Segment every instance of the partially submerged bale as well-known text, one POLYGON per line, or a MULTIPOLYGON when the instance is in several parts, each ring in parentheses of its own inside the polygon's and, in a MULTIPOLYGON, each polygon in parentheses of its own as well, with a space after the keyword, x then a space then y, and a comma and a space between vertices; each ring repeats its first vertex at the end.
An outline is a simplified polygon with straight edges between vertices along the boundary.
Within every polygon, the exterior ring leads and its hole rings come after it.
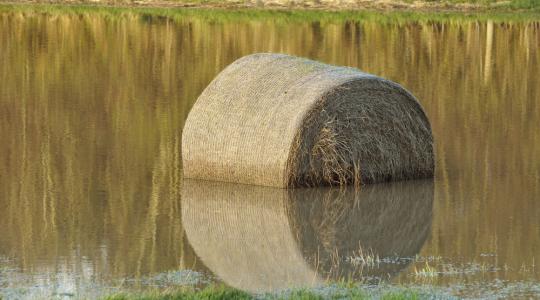
POLYGON ((182 140, 183 169, 186 178, 192 178, 281 187, 356 184, 406 179, 432 177, 434 167, 432 134, 429 122, 420 104, 410 93, 396 83, 350 68, 332 66, 305 59, 279 54, 253 54, 239 59, 222 71, 201 94, 186 120, 182 140))

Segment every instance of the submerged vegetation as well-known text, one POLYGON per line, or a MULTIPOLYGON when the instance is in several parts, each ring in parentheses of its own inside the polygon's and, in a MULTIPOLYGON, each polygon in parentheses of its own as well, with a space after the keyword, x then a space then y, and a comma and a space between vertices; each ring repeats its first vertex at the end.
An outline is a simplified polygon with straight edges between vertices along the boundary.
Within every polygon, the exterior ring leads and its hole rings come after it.
POLYGON ((434 277, 438 275, 437 270, 433 267, 429 265, 428 261, 425 262, 425 267, 418 269, 415 266, 414 268, 414 272, 415 276, 424 277, 434 277))

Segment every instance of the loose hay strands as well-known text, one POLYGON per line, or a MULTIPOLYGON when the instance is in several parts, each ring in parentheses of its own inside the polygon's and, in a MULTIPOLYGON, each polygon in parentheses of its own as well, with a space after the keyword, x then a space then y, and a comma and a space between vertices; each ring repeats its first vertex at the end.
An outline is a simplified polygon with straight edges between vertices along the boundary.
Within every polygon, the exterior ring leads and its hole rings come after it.
POLYGON ((200 96, 189 115, 183 133, 183 164, 185 177, 192 178, 281 187, 358 184, 395 180, 431 177, 434 169, 433 146, 430 124, 421 106, 412 95, 396 83, 350 68, 332 66, 305 59, 279 54, 254 54, 239 59, 221 72, 200 96))
POLYGON ((327 187, 287 190, 276 188, 186 179, 183 184, 182 195, 182 222, 189 242, 200 259, 218 278, 233 287, 253 292, 259 292, 315 286, 326 281, 352 280, 356 281, 376 277, 385 279, 396 274, 408 265, 409 260, 393 262, 387 260, 399 257, 411 258, 418 254, 429 233, 432 218, 433 180, 417 180, 367 186, 359 190, 353 187, 343 188, 327 187), (357 261, 370 262, 362 264, 357 261))

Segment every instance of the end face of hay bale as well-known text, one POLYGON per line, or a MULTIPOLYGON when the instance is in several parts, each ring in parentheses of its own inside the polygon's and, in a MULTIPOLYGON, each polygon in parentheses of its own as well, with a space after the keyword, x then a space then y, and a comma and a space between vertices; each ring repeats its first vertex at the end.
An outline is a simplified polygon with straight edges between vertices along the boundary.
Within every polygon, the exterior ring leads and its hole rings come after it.
POLYGON ((396 83, 349 68, 332 66, 305 59, 279 54, 254 54, 239 59, 222 71, 201 94, 191 111, 185 124, 182 140, 182 150, 184 177, 191 178, 281 187, 356 184, 429 177, 433 176, 434 163, 433 154, 433 141, 429 122, 421 106, 412 95, 396 83))

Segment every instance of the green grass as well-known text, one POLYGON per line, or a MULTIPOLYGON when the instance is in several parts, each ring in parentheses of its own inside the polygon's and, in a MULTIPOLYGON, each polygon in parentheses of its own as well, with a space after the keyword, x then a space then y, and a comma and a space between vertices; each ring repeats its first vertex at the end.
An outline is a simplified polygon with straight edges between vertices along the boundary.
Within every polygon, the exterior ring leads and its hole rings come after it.
POLYGON ((516 9, 526 9, 539 10, 540 8, 540 0, 513 0, 509 3, 509 7, 516 9))
POLYGON ((191 288, 170 292, 158 292, 135 295, 137 294, 122 294, 112 295, 105 298, 107 300, 174 300, 178 299, 193 300, 201 299, 207 300, 230 299, 246 300, 253 299, 253 296, 245 292, 235 289, 229 288, 222 286, 211 286, 201 290, 196 290, 191 288))
POLYGON ((384 295, 383 295, 382 299, 385 300, 416 300, 420 298, 419 295, 413 292, 409 291, 405 291, 403 292, 391 292, 384 295))
MULTIPOLYGON (((275 294, 253 295, 236 289, 223 286, 210 286, 201 290, 197 290, 193 288, 187 288, 175 291, 147 293, 143 294, 117 294, 106 297, 105 300, 180 300, 212 300, 227 299, 250 300, 260 299, 277 300, 283 300, 287 299, 296 300, 312 300, 335 299, 370 299, 371 297, 359 288, 352 287, 345 289, 338 289, 332 293, 321 293, 314 290, 305 289, 297 290, 275 294)), ((419 299, 419 295, 413 291, 405 290, 403 291, 392 291, 382 295, 379 299, 388 300, 394 300, 419 299)))
POLYGON ((128 16, 134 16, 150 22, 166 20, 178 21, 201 20, 212 22, 236 22, 269 21, 275 23, 306 22, 336 23, 347 21, 371 22, 391 24, 396 24, 426 22, 441 22, 445 23, 460 22, 473 22, 489 20, 508 23, 529 21, 540 22, 539 0, 512 0, 512 5, 508 4, 505 9, 495 9, 482 12, 469 13, 465 12, 429 12, 407 11, 382 12, 374 11, 342 11, 300 10, 296 9, 288 10, 254 9, 186 8, 160 8, 138 7, 117 7, 90 5, 23 4, 0 4, 0 12, 14 12, 26 14, 46 14, 50 15, 69 14, 81 15, 88 14, 99 14, 108 18, 122 18, 128 16), (510 8, 523 8, 531 6, 531 9, 519 12, 510 10, 510 8))

